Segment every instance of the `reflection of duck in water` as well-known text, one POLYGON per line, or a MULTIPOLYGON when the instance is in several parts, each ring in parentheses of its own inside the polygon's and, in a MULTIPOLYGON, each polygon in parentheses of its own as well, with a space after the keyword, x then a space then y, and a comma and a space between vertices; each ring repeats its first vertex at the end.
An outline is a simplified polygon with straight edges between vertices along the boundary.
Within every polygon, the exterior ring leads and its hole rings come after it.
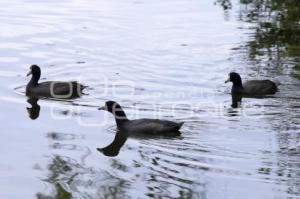
POLYGON ((174 133, 175 134, 163 135, 144 135, 140 134, 139 136, 133 135, 131 135, 125 132, 118 131, 115 136, 114 140, 107 146, 103 148, 97 148, 97 150, 105 155, 105 156, 114 157, 118 155, 121 148, 122 148, 129 137, 140 139, 160 139, 158 138, 166 139, 170 138, 179 137, 180 136, 180 132, 174 133))
POLYGON ((232 94, 232 102, 231 107, 234 108, 240 108, 242 101, 242 95, 236 94, 232 94))
POLYGON ((26 107, 28 114, 29 117, 33 120, 37 119, 39 116, 40 111, 40 107, 37 102, 38 102, 38 98, 37 98, 31 97, 33 98, 28 98, 27 102, 31 105, 31 108, 27 107, 26 107))
POLYGON ((145 119, 129 120, 126 115, 121 106, 118 103, 111 101, 106 102, 104 107, 98 109, 101 110, 105 110, 113 114, 115 118, 118 130, 114 140, 111 144, 106 147, 97 150, 108 156, 114 156, 118 155, 119 151, 126 141, 128 137, 145 138, 155 138, 163 136, 164 137, 172 137, 180 135, 179 129, 183 126, 183 122, 178 123, 166 120, 152 119, 145 119))
POLYGON ((97 148, 98 151, 103 153, 106 156, 114 157, 118 155, 120 150, 125 143, 128 137, 127 135, 121 132, 117 132, 114 139, 112 143, 107 146, 103 148, 97 148))
POLYGON ((32 75, 32 77, 26 87, 26 96, 45 97, 56 98, 67 99, 74 98, 78 97, 82 95, 82 90, 86 87, 74 81, 70 82, 53 81, 49 81, 40 83, 38 82, 40 78, 41 74, 41 70, 39 66, 35 65, 31 65, 29 73, 28 72, 27 76, 32 75))

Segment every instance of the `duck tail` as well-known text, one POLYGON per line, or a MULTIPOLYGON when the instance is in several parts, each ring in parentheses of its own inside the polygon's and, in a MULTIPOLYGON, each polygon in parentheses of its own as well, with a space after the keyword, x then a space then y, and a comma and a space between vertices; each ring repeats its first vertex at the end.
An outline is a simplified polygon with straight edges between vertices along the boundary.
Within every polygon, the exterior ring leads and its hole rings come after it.
POLYGON ((278 86, 282 85, 280 84, 282 83, 277 80, 276 79, 273 83, 276 90, 275 92, 279 91, 279 90, 278 86))
POLYGON ((89 87, 85 85, 81 85, 80 88, 82 90, 86 88, 87 88, 89 87))
POLYGON ((274 81, 277 86, 281 85, 281 82, 277 80, 274 81))
POLYGON ((183 126, 184 122, 179 122, 178 125, 178 130, 183 126))

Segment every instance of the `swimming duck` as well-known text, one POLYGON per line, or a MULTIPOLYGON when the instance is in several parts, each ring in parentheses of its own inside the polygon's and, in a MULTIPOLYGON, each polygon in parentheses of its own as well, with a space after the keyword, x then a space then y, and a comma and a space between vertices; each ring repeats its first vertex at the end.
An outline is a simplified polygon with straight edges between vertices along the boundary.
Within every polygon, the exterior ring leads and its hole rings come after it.
POLYGON ((179 123, 171 121, 166 120, 154 119, 143 119, 129 120, 126 115, 122 108, 117 102, 111 101, 107 101, 104 107, 99 108, 99 110, 105 110, 113 114, 114 115, 117 126, 120 131, 128 135, 167 135, 174 134, 178 135, 179 130, 185 122, 179 122, 179 123))
POLYGON ((26 94, 27 96, 44 97, 67 99, 78 97, 82 95, 82 90, 86 87, 81 84, 80 84, 75 81, 68 82, 56 81, 50 81, 39 83, 39 80, 41 76, 41 71, 40 67, 36 65, 32 65, 29 72, 26 76, 32 75, 32 77, 26 87, 26 94))
POLYGON ((278 90, 277 84, 270 80, 253 80, 242 83, 242 80, 239 74, 235 72, 231 72, 230 74, 229 72, 229 77, 225 82, 225 83, 230 82, 234 83, 233 84, 231 91, 232 94, 240 94, 244 96, 248 96, 263 95, 275 94, 278 90))

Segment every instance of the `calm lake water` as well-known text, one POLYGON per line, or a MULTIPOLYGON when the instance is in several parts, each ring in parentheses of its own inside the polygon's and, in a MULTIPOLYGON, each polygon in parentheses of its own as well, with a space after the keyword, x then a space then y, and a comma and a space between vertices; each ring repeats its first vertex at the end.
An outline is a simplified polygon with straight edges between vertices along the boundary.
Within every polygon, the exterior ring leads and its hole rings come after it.
POLYGON ((273 20, 272 14, 281 12, 276 10, 269 16, 267 12, 270 7, 259 7, 250 1, 248 5, 236 1, 232 1, 232 9, 223 9, 220 2, 215 5, 215 0, 198 0, 109 0, 55 0, 49 1, 27 0, 0 1, 0 85, 1 89, 0 102, 1 151, 0 176, 0 198, 20 199, 29 198, 49 199, 88 198, 168 198, 243 199, 300 198, 300 90, 299 46, 292 46, 300 38, 292 34, 299 29, 299 18, 288 19, 289 23, 273 20), (170 138, 159 138, 145 139, 129 138, 114 158, 96 151, 110 144, 115 138, 116 125, 113 116, 109 113, 96 110, 108 100, 115 100, 123 106, 129 118, 161 118, 185 122, 181 136, 170 138), (23 93, 29 79, 25 77, 31 64, 41 65, 43 80, 76 80, 88 86, 83 97, 74 100, 62 101, 41 99, 37 102, 28 100, 23 93), (224 84, 230 71, 238 71, 244 79, 270 79, 281 83, 280 92, 273 96, 260 99, 243 99, 240 108, 232 108, 230 90, 231 84, 224 84), (279 24, 291 24, 294 20, 296 29, 288 29, 279 24))

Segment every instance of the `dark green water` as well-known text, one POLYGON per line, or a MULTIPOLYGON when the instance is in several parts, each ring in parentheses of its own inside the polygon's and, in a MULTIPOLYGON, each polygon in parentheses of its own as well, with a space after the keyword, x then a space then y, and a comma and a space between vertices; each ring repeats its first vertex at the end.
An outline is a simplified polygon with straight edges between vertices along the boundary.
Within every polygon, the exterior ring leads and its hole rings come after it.
POLYGON ((0 179, 0 198, 22 199, 26 198, 57 199, 80 198, 154 198, 257 199, 300 198, 300 161, 299 157, 300 149, 300 104, 299 29, 300 7, 298 1, 242 1, 222 2, 193 0, 135 1, 128 0, 96 1, 71 0, 53 1, 14 0, 0 2, 0 106, 1 148, 0 179), (124 108, 129 118, 160 118, 185 122, 181 136, 172 138, 139 139, 128 138, 116 157, 109 157, 95 150, 110 144, 115 138, 115 123, 111 114, 96 110, 107 100, 117 100, 124 108), (29 101, 24 95, 25 86, 29 80, 25 76, 31 64, 41 65, 43 80, 77 80, 89 86, 82 98, 66 101, 45 100, 29 101), (256 79, 271 79, 280 83, 280 92, 271 97, 259 99, 243 98, 241 108, 231 108, 230 85, 225 85, 224 81, 230 71, 238 71, 245 80, 256 79))

